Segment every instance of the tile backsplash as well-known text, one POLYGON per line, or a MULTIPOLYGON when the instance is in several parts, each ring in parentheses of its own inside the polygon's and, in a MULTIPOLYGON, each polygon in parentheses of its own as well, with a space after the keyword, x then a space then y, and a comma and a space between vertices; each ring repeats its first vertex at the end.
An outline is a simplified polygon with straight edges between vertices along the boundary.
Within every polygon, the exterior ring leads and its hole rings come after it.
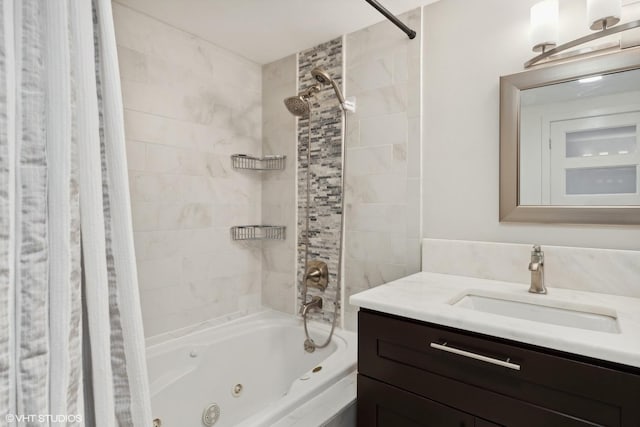
MULTIPOLYGON (((545 281, 548 288, 562 288, 640 298, 640 251, 601 249, 555 246, 547 246, 542 242, 536 242, 541 244, 545 257, 545 281)), ((529 284, 530 274, 528 268, 533 244, 518 244, 436 239, 424 239, 422 250, 422 267, 423 271, 529 284)))

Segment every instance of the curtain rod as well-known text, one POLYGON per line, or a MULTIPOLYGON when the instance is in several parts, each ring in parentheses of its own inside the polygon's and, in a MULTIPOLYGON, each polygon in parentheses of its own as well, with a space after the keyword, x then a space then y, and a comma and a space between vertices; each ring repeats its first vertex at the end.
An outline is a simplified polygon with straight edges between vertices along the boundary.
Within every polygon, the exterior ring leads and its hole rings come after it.
POLYGON ((414 39, 416 36, 416 32, 410 28, 389 11, 376 0, 364 0, 367 2, 398 27, 404 32, 405 32, 410 39, 414 39))

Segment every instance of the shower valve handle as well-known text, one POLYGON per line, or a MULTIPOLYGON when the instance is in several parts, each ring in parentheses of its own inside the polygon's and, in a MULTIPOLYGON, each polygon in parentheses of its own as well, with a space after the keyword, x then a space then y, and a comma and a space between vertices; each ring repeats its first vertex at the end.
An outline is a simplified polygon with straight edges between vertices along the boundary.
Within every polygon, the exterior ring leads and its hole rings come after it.
POLYGON ((305 286, 317 288, 323 291, 327 288, 328 284, 328 279, 329 277, 327 263, 320 261, 308 261, 307 267, 304 278, 305 286))
POLYGON ((307 273, 307 279, 317 283, 318 282, 319 282, 322 276, 322 273, 320 269, 313 267, 315 268, 310 268, 308 272, 307 273))

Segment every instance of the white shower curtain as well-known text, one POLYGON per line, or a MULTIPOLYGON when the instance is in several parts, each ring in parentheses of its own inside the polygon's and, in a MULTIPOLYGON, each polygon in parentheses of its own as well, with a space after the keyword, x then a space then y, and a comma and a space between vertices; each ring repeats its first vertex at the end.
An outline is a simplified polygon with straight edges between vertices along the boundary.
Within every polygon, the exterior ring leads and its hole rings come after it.
POLYGON ((131 226, 121 96, 110 0, 0 0, 0 425, 35 426, 77 425, 84 426, 151 426, 151 419, 144 347, 131 226))

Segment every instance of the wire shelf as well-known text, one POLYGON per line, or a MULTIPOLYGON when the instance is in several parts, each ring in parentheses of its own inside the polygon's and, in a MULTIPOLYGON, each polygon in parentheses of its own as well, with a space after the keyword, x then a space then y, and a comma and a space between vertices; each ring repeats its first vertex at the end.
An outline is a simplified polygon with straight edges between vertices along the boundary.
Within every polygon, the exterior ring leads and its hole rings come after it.
POLYGON ((244 226, 235 226, 231 227, 231 236, 233 240, 284 240, 285 236, 286 226, 254 225, 246 225, 244 226))
POLYGON ((256 157, 243 154, 234 154, 231 156, 233 168, 238 169, 261 170, 283 170, 285 167, 285 163, 286 155, 268 155, 261 158, 256 157))

